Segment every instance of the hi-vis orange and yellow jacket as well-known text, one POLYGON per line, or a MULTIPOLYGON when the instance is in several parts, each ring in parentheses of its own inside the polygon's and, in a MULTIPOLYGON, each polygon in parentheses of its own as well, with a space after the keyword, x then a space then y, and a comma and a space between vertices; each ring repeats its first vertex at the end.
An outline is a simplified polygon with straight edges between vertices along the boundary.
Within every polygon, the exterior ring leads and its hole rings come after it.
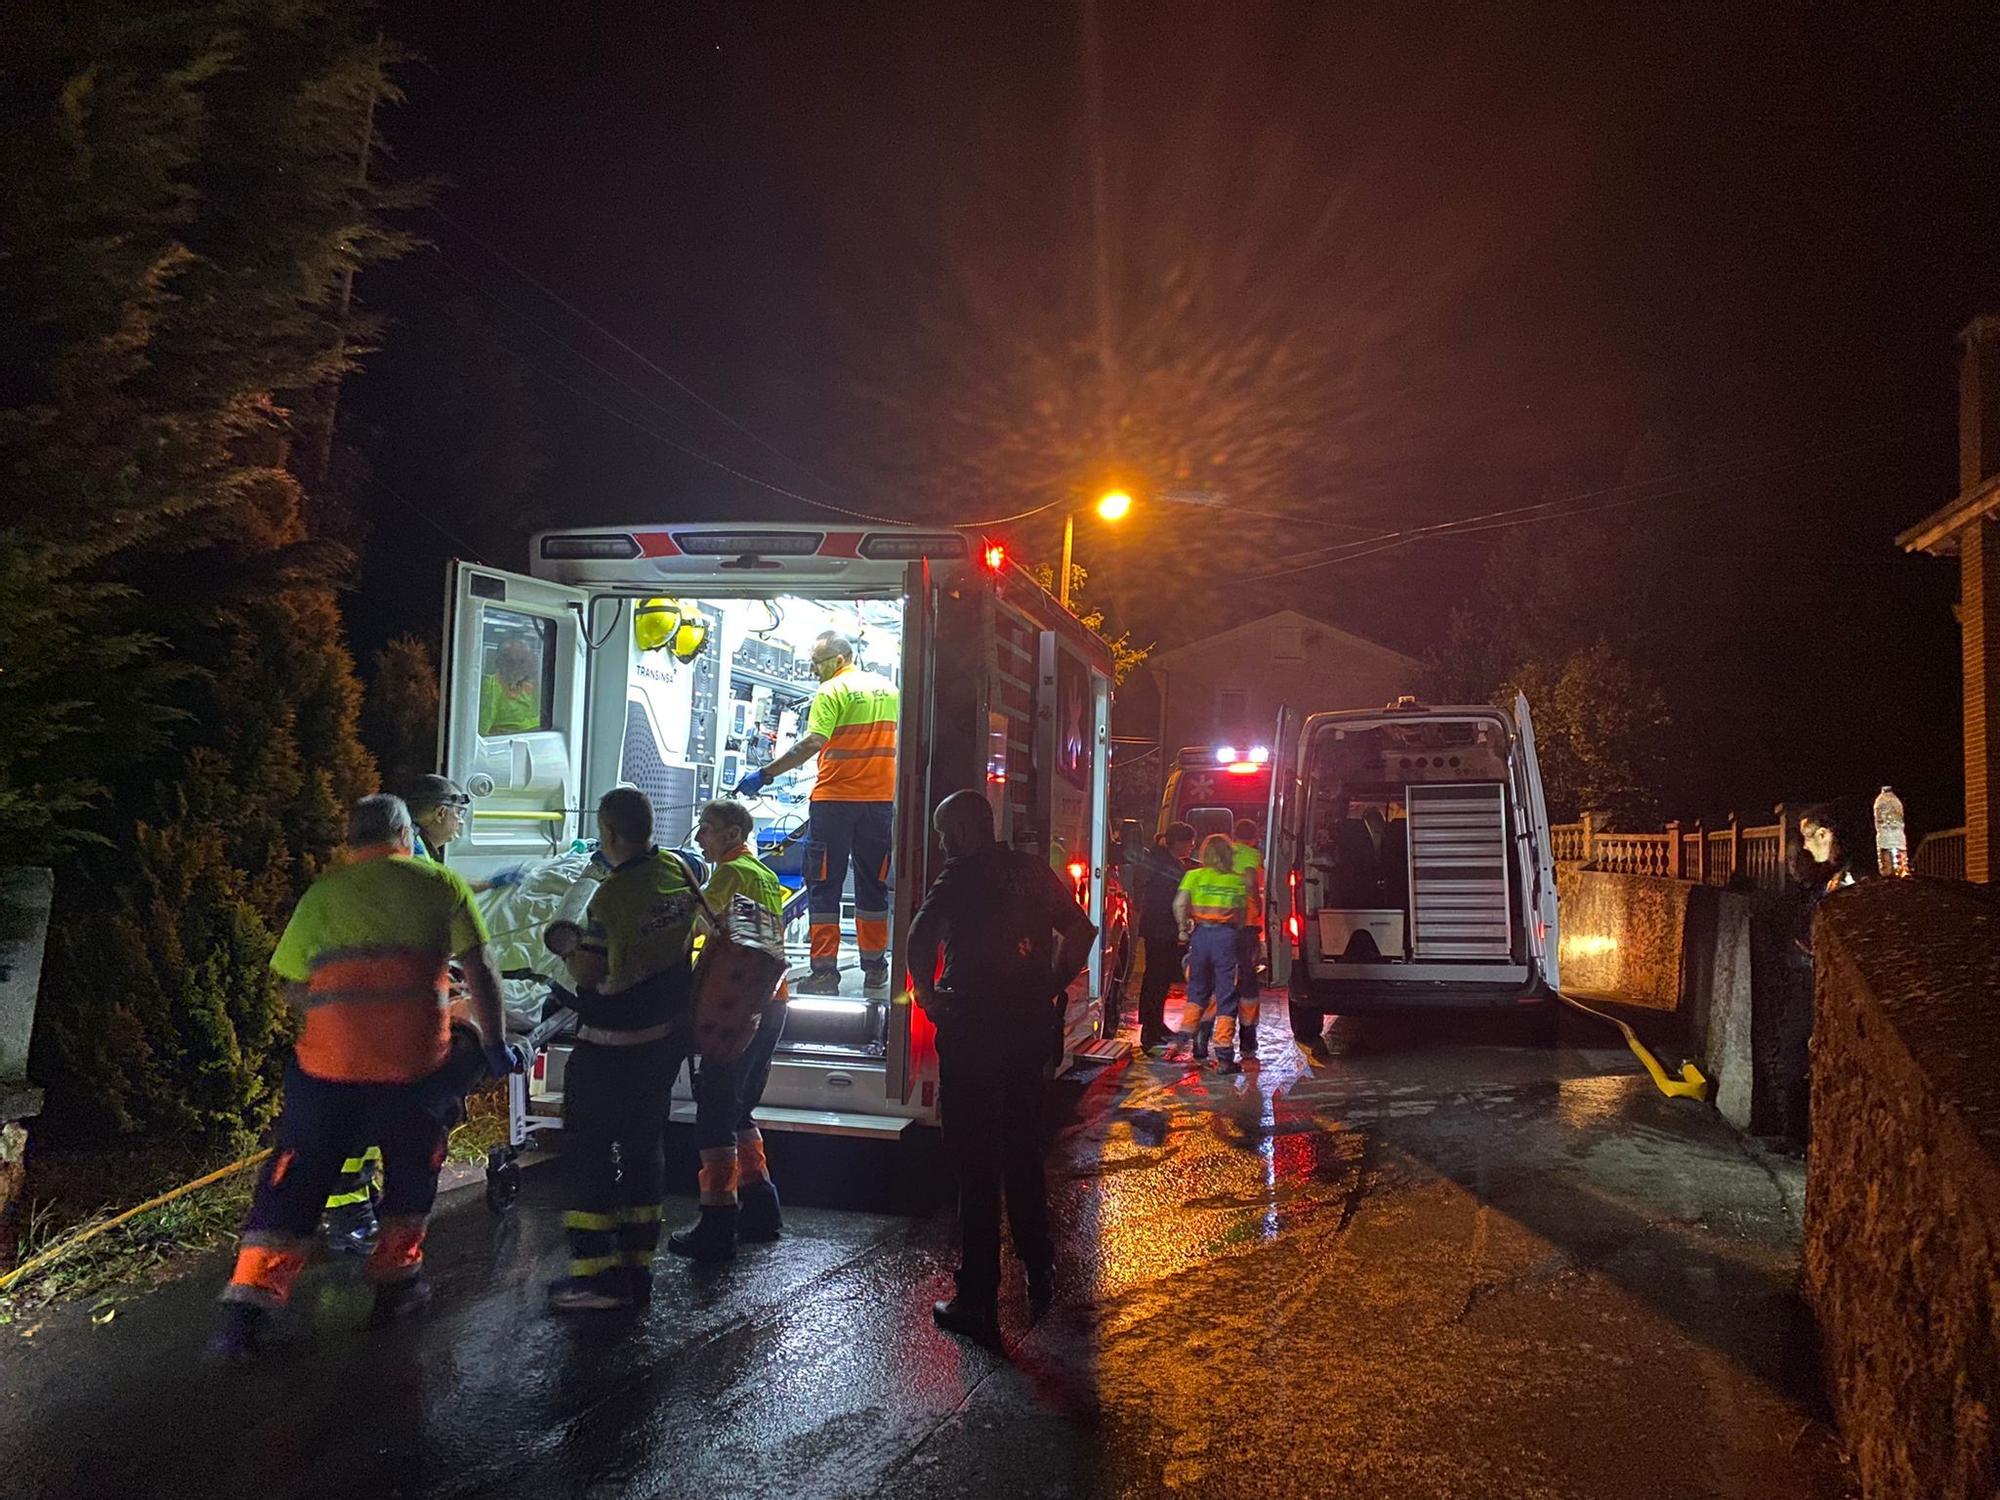
POLYGON ((807 730, 826 739, 817 756, 817 777, 812 795, 813 801, 892 802, 895 794, 895 762, 899 699, 896 686, 880 675, 849 664, 818 689, 808 715, 807 730))
POLYGON ((489 936, 465 880, 446 867, 401 856, 386 846, 355 851, 351 861, 321 877, 302 895, 272 956, 271 967, 280 978, 306 985, 304 1025, 295 1049, 300 1068, 312 1077, 331 1081, 373 1083, 411 1082, 429 1075, 444 1063, 449 1049, 446 961, 484 946, 489 936))

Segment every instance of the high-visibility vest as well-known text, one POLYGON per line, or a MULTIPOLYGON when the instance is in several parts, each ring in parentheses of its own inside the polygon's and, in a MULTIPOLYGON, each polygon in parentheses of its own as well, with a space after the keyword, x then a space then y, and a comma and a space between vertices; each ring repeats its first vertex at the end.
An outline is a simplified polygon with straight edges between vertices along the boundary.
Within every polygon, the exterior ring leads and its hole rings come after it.
POLYGON ((817 757, 817 777, 812 796, 814 801, 885 802, 894 801, 896 737, 900 700, 895 686, 882 676, 850 664, 818 689, 808 714, 807 731, 826 740, 817 757))
POLYGON ((340 1082, 410 1082, 428 1076, 445 1062, 449 1046, 446 961, 477 949, 489 938, 465 880, 446 867, 401 857, 387 846, 355 851, 352 861, 322 877, 302 895, 270 961, 279 978, 306 985, 305 1020, 294 1052, 301 1069, 313 1077, 340 1082))
POLYGON ((1264 864, 1260 850, 1250 843, 1239 841, 1234 844, 1233 860, 1235 873, 1245 880, 1248 908, 1248 920, 1254 925, 1260 916, 1259 900, 1264 864))
POLYGON ((783 885, 769 868, 743 844, 716 863, 711 871, 704 895, 709 907, 719 913, 725 911, 730 900, 737 895, 748 897, 775 915, 782 917, 787 895, 783 885))
POLYGON ((1202 866, 1184 873, 1178 889, 1188 895, 1191 916, 1197 924, 1230 924, 1241 920, 1247 905, 1247 888, 1243 877, 1233 872, 1218 871, 1202 866))
POLYGON ((601 955, 607 970, 597 992, 607 996, 619 994, 673 971, 689 969, 694 915, 699 907, 683 866, 673 855, 655 848, 620 865, 601 881, 588 906, 578 951, 601 955))

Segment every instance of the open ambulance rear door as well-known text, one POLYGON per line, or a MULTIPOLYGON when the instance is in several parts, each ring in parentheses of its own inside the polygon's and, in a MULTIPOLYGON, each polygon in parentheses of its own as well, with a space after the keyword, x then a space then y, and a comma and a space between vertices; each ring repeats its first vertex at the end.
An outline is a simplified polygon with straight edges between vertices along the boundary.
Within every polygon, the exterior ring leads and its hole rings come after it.
POLYGON ((585 625, 588 595, 580 589, 455 560, 448 581, 442 661, 439 766, 472 797, 466 831, 450 852, 452 865, 474 880, 504 865, 561 852, 579 835, 595 833, 584 818, 583 741, 589 658, 585 625))
POLYGON ((1529 894, 1528 931, 1530 958, 1551 996, 1559 991, 1559 916, 1552 837, 1534 739, 1531 711, 1524 694, 1516 693, 1513 715, 1519 750, 1516 763, 1523 827, 1517 831, 1524 890, 1529 894))
POLYGON ((1269 802, 1265 838, 1265 936, 1271 986, 1282 987, 1288 985, 1300 932, 1299 904, 1296 897, 1298 879, 1297 790, 1300 771, 1299 716, 1286 705, 1280 705, 1271 745, 1269 802))

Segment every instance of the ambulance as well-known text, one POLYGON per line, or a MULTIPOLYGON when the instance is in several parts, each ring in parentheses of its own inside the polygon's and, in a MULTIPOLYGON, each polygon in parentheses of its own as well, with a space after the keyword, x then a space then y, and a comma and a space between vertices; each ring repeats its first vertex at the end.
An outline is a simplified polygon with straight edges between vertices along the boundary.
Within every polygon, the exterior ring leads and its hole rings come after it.
MULTIPOLYGON (((891 954, 901 954, 914 911, 943 860, 929 829, 929 811, 954 790, 982 788, 992 804, 1001 841, 1047 856, 1100 928, 1105 926, 1111 658, 1105 646, 996 546, 979 545, 960 532, 900 526, 659 523, 538 533, 527 576, 464 561, 452 564, 441 678, 440 769, 471 794, 471 818, 449 861, 470 879, 522 862, 574 860, 595 832, 594 805, 608 788, 631 784, 649 795, 662 847, 688 846, 699 810, 803 735, 816 682, 810 663, 814 637, 831 630, 854 642, 860 664, 896 682, 900 693, 891 885, 891 954)), ((764 1126, 886 1138, 937 1119, 935 1033, 901 981, 886 994, 865 992, 858 966, 850 881, 841 909, 841 993, 794 997, 759 1117, 764 1126)), ((792 892, 786 936, 795 984, 807 971, 805 885, 816 854, 809 837, 812 761, 752 799, 759 849, 792 892)), ((1109 1051, 1100 1037, 1105 963, 1097 952, 1067 1000, 1062 1064, 1109 1051)), ((529 1087, 538 1118, 560 1118, 561 1045, 540 1061, 529 1087)))

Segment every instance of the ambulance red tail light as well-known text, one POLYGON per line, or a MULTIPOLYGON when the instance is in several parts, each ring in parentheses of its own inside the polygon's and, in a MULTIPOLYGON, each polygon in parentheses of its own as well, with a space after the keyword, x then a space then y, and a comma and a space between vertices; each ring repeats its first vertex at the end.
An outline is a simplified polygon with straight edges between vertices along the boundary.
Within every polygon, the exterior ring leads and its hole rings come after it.
POLYGON ((987 570, 997 574, 1004 568, 1007 557, 1005 546, 995 543, 989 543, 983 548, 982 561, 987 570))
POLYGON ((1287 932, 1290 939, 1295 943, 1300 939, 1302 928, 1299 917, 1294 914, 1287 918, 1287 932))
POLYGON ((1081 882, 1088 872, 1088 865, 1078 861, 1072 861, 1067 866, 1068 872, 1073 881, 1081 882))

